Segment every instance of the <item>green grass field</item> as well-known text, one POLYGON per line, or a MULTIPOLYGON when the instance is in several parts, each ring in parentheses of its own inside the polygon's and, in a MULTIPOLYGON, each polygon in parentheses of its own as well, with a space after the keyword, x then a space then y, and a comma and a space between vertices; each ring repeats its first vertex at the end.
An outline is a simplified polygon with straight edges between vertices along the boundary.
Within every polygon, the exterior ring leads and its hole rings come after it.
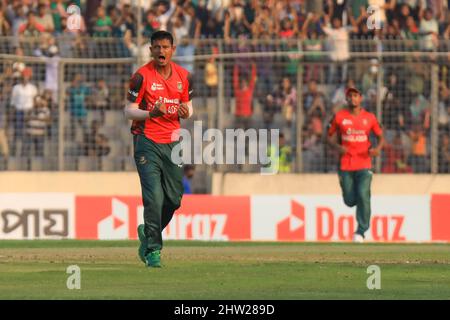
POLYGON ((450 299, 450 245, 440 244, 320 244, 314 243, 226 243, 175 241, 166 241, 162 256, 164 267, 160 269, 148 269, 137 259, 137 241, 4 241, 0 242, 0 299, 450 299), (81 290, 69 290, 66 286, 67 277, 66 268, 75 264, 81 268, 81 290), (366 286, 368 266, 374 264, 381 268, 381 290, 369 290, 366 286))

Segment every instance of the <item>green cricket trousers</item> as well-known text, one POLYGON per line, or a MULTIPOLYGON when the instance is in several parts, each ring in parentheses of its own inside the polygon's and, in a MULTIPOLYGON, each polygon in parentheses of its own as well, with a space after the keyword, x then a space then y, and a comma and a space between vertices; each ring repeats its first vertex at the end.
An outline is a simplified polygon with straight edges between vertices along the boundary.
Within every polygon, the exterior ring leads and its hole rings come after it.
POLYGON ((356 205, 356 218, 358 226, 356 232, 364 237, 364 233, 370 228, 371 206, 371 191, 372 171, 368 169, 352 171, 343 171, 339 170, 338 174, 344 202, 347 206, 352 207, 356 205))
POLYGON ((144 232, 148 242, 147 253, 157 250, 161 250, 163 246, 162 239, 162 232, 169 223, 172 218, 174 213, 180 206, 183 193, 183 186, 182 181, 183 173, 181 165, 174 164, 171 159, 171 155, 172 149, 180 142, 174 142, 166 144, 159 144, 147 138, 143 135, 134 135, 134 157, 141 184, 143 204, 144 206, 144 221, 145 225, 144 232))

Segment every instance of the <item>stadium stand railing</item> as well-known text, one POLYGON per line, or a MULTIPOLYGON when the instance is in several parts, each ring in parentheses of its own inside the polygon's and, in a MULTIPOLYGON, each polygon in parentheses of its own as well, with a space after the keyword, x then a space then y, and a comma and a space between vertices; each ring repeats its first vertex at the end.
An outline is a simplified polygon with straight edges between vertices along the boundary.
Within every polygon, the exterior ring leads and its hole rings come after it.
MULTIPOLYGON (((284 135, 287 147, 283 149, 289 162, 287 172, 336 172, 337 155, 323 143, 327 123, 336 111, 343 107, 343 88, 349 84, 358 87, 364 95, 364 107, 376 114, 384 125, 387 143, 375 166, 378 172, 448 173, 448 147, 450 118, 449 41, 443 40, 431 51, 421 50, 421 40, 363 40, 351 39, 348 44, 349 58, 333 58, 333 44, 326 41, 312 42, 308 40, 247 40, 193 39, 179 43, 174 59, 194 75, 195 93, 193 118, 183 122, 183 126, 192 130, 194 121, 203 120, 203 129, 214 127, 223 130, 229 128, 279 129, 284 135), (250 117, 236 115, 236 102, 233 84, 233 72, 237 68, 240 86, 243 78, 250 82, 252 63, 257 69, 250 117)), ((0 103, 0 170, 41 170, 134 171, 129 123, 122 115, 129 78, 140 62, 149 61, 148 42, 136 47, 135 42, 117 38, 85 38, 74 36, 37 38, 0 37, 1 98, 0 103), (25 91, 13 88, 25 74, 29 75, 31 84, 36 88, 31 107, 26 105, 25 91)), ((205 193, 210 188, 206 178, 215 170, 230 171, 259 172, 259 166, 198 165, 196 191, 205 193)))

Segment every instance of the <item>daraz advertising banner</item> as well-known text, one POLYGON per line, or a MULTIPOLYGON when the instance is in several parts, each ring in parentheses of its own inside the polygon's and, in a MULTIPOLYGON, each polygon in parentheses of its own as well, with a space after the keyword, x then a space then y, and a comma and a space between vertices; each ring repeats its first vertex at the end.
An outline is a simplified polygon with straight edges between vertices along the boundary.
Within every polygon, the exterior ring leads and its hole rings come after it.
MULTIPOLYGON (((183 197, 182 204, 163 233, 164 239, 189 240, 234 241, 314 241, 329 242, 350 241, 356 226, 355 209, 345 206, 340 195, 238 196, 187 195, 183 197)), ((143 208, 140 196, 85 196, 66 193, 0 193, 0 239, 133 239, 137 239, 136 229, 138 224, 143 223, 143 208)), ((371 226, 366 235, 367 242, 450 242, 450 194, 432 194, 434 195, 372 196, 372 209, 371 226)))

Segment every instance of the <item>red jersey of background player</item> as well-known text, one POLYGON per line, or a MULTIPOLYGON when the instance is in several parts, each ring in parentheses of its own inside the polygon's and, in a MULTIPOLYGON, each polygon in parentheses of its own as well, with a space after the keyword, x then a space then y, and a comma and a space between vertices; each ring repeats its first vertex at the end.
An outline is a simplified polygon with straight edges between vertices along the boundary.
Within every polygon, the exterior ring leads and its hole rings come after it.
POLYGON ((340 169, 343 171, 353 171, 372 168, 371 159, 369 155, 370 144, 369 137, 370 132, 372 131, 378 136, 382 135, 382 130, 374 114, 362 109, 358 115, 353 115, 349 109, 343 109, 336 113, 330 123, 328 131, 329 136, 333 135, 338 130, 338 137, 342 143, 340 144, 348 150, 345 154, 341 156, 340 163, 340 169))
POLYGON ((164 116, 148 119, 144 121, 133 121, 131 128, 132 134, 137 135, 142 134, 152 141, 159 143, 170 143, 178 140, 178 130, 180 126, 178 111, 180 103, 186 103, 191 100, 192 88, 192 81, 189 80, 189 72, 173 62, 170 62, 171 66, 171 76, 166 80, 157 70, 154 65, 153 60, 137 70, 130 81, 127 99, 131 102, 138 103, 141 110, 146 110, 151 111, 155 103, 159 100, 166 104, 167 112, 164 116))

